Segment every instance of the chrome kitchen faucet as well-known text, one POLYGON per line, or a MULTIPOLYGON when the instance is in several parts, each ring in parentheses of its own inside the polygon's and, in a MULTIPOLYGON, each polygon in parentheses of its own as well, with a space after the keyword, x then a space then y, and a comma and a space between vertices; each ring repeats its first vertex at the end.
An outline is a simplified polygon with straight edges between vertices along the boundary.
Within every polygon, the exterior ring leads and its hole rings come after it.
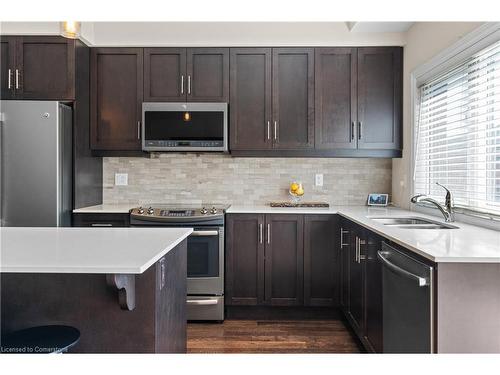
POLYGON ((445 204, 443 205, 431 198, 423 194, 418 194, 412 197, 411 200, 412 203, 417 204, 423 202, 431 203, 438 208, 443 215, 446 222, 454 222, 455 220, 453 206, 453 202, 452 195, 449 189, 440 183, 436 182, 437 185, 445 189, 446 191, 445 204))

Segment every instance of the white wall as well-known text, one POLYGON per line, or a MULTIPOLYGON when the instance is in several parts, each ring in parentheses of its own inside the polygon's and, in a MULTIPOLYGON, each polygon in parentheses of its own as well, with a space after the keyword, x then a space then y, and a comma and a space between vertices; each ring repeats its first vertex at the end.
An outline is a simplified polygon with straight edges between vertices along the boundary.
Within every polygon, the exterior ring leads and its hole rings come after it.
POLYGON ((434 56, 444 49, 456 42, 462 37, 482 24, 473 22, 420 22, 413 25, 408 31, 406 37, 406 45, 404 50, 403 117, 403 144, 404 150, 402 159, 393 159, 392 199, 395 204, 401 207, 408 208, 410 203, 409 199, 412 193, 409 188, 412 177, 411 164, 412 120, 410 112, 412 103, 410 101, 410 76, 412 71, 422 64, 428 61, 434 56))
MULTIPOLYGON (((61 31, 60 26, 60 22, 0 22, 0 34, 5 35, 60 35, 61 31)), ((93 45, 94 41, 94 27, 93 22, 82 22, 81 27, 81 39, 89 45, 93 45)))
MULTIPOLYGON (((243 22, 82 22, 82 37, 93 46, 285 46, 289 45, 304 46, 381 45, 404 45, 405 33, 384 33, 350 32, 345 22, 243 22)), ((0 26, 0 33, 5 34, 43 34, 48 35, 59 34, 59 22, 3 22, 0 26)))

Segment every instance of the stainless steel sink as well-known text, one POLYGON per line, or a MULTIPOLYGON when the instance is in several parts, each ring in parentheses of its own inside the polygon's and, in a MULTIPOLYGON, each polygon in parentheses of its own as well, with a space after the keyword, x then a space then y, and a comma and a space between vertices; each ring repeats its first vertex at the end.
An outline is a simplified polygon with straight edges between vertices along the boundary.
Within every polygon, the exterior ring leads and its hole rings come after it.
POLYGON ((440 222, 424 218, 418 217, 367 217, 373 220, 387 226, 392 226, 400 228, 411 229, 457 229, 458 227, 440 222))

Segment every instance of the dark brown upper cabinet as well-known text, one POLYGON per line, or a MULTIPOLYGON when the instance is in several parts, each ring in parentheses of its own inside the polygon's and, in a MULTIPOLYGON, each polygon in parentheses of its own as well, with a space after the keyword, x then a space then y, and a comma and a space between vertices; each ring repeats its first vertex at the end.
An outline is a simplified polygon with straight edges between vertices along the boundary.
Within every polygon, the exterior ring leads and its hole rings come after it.
POLYGON ((186 93, 185 88, 187 76, 186 71, 186 48, 144 48, 144 101, 169 101, 182 102, 186 101, 186 93))
POLYGON ((346 150, 350 149, 381 150, 401 150, 401 119, 402 82, 402 47, 364 47, 362 48, 316 48, 316 57, 315 80, 316 84, 315 105, 315 148, 321 150, 346 150))
POLYGON ((271 131, 271 58, 271 48, 232 48, 230 56, 230 146, 231 150, 263 150, 272 148, 271 131))
POLYGON ((265 258, 265 303, 274 306, 298 306, 303 305, 303 215, 279 214, 274 214, 270 215, 266 215, 266 235, 265 258))
POLYGON ((208 102, 227 102, 229 99, 229 48, 187 48, 187 101, 208 102))
POLYGON ((1 93, 0 95, 1 99, 11 99, 15 98, 16 89, 15 88, 15 66, 16 37, 4 36, 0 36, 0 59, 1 93))
POLYGON ((226 260, 225 289, 225 301, 226 305, 256 305, 263 304, 264 300, 264 214, 232 214, 227 216, 226 227, 226 260))
POLYGON ((2 37, 2 70, 1 74, 2 98, 7 99, 68 100, 75 100, 75 40, 54 36, 19 36, 17 37, 2 37))
POLYGON ((401 149, 402 107, 402 47, 368 47, 366 48, 358 48, 358 111, 357 116, 358 124, 358 149, 401 149))
POLYGON ((231 129, 231 150, 297 150, 314 147, 314 50, 310 48, 232 48, 231 52, 230 97, 231 115, 230 119, 231 129))
POLYGON ((309 306, 338 306, 339 292, 338 284, 339 272, 340 272, 336 231, 338 219, 335 215, 306 215, 304 219, 304 305, 309 306))
POLYGON ((272 105, 273 109, 273 138, 274 148, 281 149, 293 149, 312 148, 314 144, 314 48, 273 48, 273 61, 272 65, 273 73, 272 105))
POLYGON ((207 102, 227 102, 229 98, 229 48, 144 48, 144 101, 207 102))
POLYGON ((320 150, 339 149, 357 149, 356 137, 357 125, 357 48, 316 48, 315 55, 315 148, 320 150))
POLYGON ((141 122, 143 83, 143 48, 93 48, 91 52, 91 146, 92 150, 111 150, 128 151, 141 150, 141 122))

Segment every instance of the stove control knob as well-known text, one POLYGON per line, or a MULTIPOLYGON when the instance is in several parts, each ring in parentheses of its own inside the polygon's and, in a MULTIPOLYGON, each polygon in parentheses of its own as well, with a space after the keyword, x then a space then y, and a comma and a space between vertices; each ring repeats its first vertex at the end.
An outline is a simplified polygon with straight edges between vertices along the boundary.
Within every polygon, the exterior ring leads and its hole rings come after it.
POLYGON ((149 207, 147 211, 147 212, 149 215, 153 215, 154 213, 154 209, 151 207, 149 207))
POLYGON ((208 210, 204 207, 202 207, 200 211, 200 213, 204 215, 208 213, 208 210))
POLYGON ((211 212, 210 210, 211 214, 217 214, 217 212, 218 212, 216 207, 212 207, 211 212))
POLYGON ((144 210, 142 206, 140 207, 139 207, 137 211, 139 215, 140 213, 141 215, 144 214, 144 210))

